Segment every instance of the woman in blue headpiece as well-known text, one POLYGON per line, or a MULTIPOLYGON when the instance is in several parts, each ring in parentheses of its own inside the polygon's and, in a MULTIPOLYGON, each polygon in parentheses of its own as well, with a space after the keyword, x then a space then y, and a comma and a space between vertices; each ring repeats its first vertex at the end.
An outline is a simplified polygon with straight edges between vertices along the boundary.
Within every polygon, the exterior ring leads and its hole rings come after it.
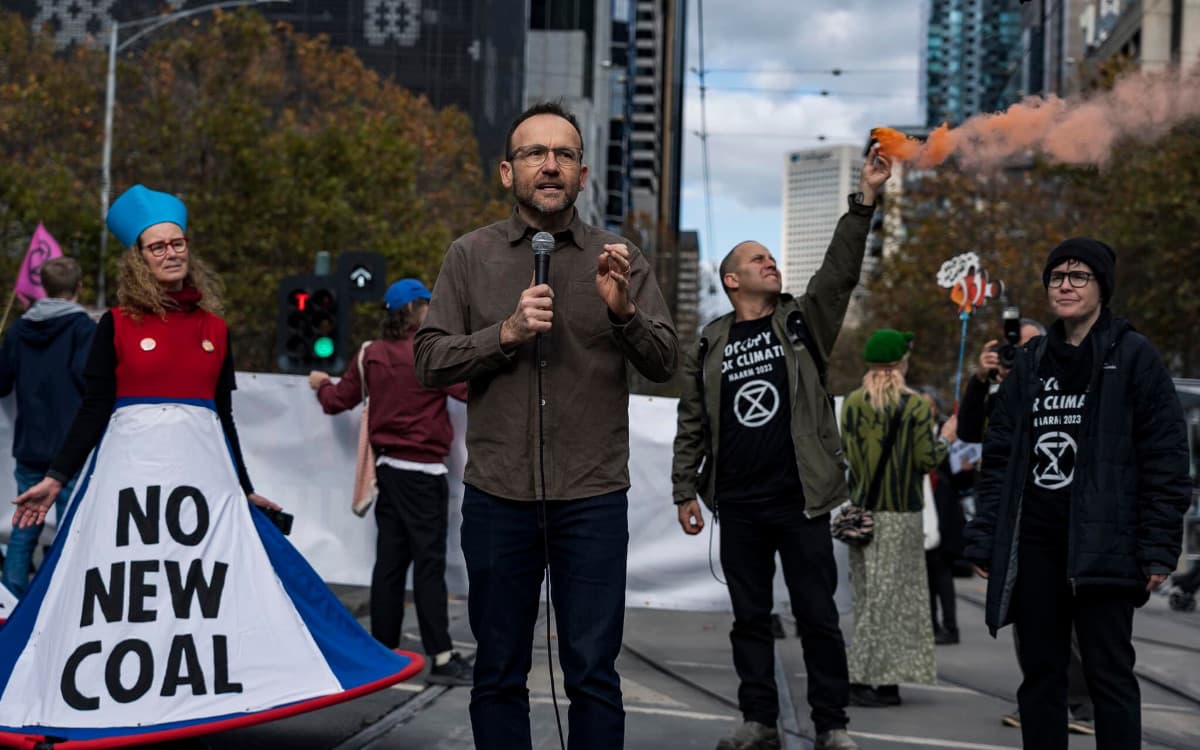
POLYGON ((50 736, 64 748, 151 742, 248 724, 316 708, 392 684, 421 670, 420 656, 393 653, 376 643, 357 623, 262 511, 280 508, 252 490, 230 409, 234 370, 226 324, 220 317, 220 283, 190 251, 186 208, 178 198, 137 185, 115 200, 107 218, 108 227, 129 248, 120 260, 120 304, 101 318, 85 373, 86 395, 67 440, 44 480, 16 499, 15 526, 41 522, 64 482, 87 462, 52 551, 0 633, 0 745, 24 747, 50 736))
POLYGON ((120 259, 118 299, 120 306, 102 316, 86 370, 87 397, 60 454, 40 483, 18 497, 14 525, 39 524, 65 482, 78 471, 106 428, 117 398, 157 397, 213 399, 224 435, 232 451, 240 485, 250 500, 261 507, 279 511, 279 506, 255 493, 244 464, 232 412, 234 366, 225 322, 220 318, 222 285, 218 277, 198 258, 190 254, 185 204, 174 196, 136 185, 115 201, 106 220, 110 228, 128 249, 120 259))

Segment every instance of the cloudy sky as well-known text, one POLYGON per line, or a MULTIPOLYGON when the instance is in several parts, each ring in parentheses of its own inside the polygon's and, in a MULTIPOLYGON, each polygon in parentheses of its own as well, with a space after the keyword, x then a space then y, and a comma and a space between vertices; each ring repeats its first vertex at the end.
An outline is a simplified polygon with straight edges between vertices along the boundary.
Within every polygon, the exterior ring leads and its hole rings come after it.
MULTIPOLYGON (((682 228, 699 230, 703 258, 718 259, 739 240, 757 238, 778 253, 782 229, 780 207, 785 152, 833 143, 864 144, 871 126, 919 124, 923 111, 918 98, 922 8, 928 0, 705 0, 704 5, 704 66, 707 73, 707 114, 713 238, 707 236, 701 140, 694 134, 701 129, 699 78, 690 72, 686 89, 682 228), (845 71, 838 77, 829 73, 834 67, 845 71)), ((688 0, 688 68, 699 66, 698 0, 688 0)))

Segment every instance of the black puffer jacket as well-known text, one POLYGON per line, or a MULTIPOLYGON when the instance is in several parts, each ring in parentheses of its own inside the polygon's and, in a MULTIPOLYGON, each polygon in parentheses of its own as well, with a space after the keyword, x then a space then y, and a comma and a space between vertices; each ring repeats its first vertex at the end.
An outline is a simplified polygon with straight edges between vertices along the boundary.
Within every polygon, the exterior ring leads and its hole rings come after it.
MULTIPOLYGON (((1176 566, 1182 543, 1182 517, 1191 500, 1186 429, 1182 408, 1169 375, 1154 347, 1124 319, 1110 319, 1106 313, 1093 332, 1093 369, 1081 426, 1069 517, 1067 574, 1074 588, 1104 587, 1144 593, 1149 574, 1171 572, 1176 566)), ((1010 604, 1017 573, 1017 555, 1022 496, 1028 478, 1031 453, 1031 406, 1041 387, 1037 374, 1048 340, 1038 336, 1021 349, 1015 367, 996 395, 985 439, 975 518, 967 528, 965 558, 990 570, 985 621, 993 634, 1011 621, 1010 604)))

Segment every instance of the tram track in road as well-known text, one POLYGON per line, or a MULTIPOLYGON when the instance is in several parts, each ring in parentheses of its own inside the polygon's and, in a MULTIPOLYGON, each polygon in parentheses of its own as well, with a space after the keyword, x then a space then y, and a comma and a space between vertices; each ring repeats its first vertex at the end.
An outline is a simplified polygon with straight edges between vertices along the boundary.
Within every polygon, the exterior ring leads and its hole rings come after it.
MULTIPOLYGON (((778 649, 775 649, 775 675, 781 703, 780 723, 782 727, 781 743, 783 750, 805 750, 811 747, 815 738, 801 729, 795 715, 795 708, 786 678, 787 672, 778 649)), ((643 649, 625 642, 621 645, 623 651, 661 675, 709 699, 732 709, 740 718, 741 710, 737 702, 705 686, 681 673, 668 664, 651 656, 643 649)))
MULTIPOLYGON (((438 700, 455 688, 449 686, 428 684, 422 689, 412 691, 412 697, 398 705, 390 711, 333 747, 332 750, 365 750, 376 747, 381 749, 386 746, 376 744, 399 727, 407 723, 436 704, 438 700)), ((403 682, 391 688, 404 690, 409 688, 409 683, 403 682)), ((451 627, 465 615, 450 618, 451 627)), ((537 622, 539 626, 543 623, 545 613, 540 613, 537 622)), ((456 641, 451 642, 457 649, 467 645, 456 641)), ((464 658, 473 663, 474 655, 464 658)))
MULTIPOLYGON (((1180 687, 1140 666, 1135 666, 1135 674, 1139 679, 1185 701, 1200 712, 1200 697, 1188 690, 1180 687)), ((1147 730, 1143 725, 1143 738, 1156 745, 1173 750, 1195 750, 1194 741, 1183 745, 1183 741, 1170 737, 1153 730, 1147 730)), ((939 681, 944 681, 949 684, 969 689, 1010 702, 1015 704, 1015 694, 1011 695, 976 685, 960 679, 949 677, 939 670, 938 675, 939 681)), ((1132 641, 1188 653, 1200 653, 1200 648, 1185 644, 1134 635, 1132 641)), ((972 596, 959 593, 958 599, 981 609, 985 609, 985 604, 972 596)))
MULTIPOLYGON (((947 676, 943 671, 938 670, 938 682, 974 691, 974 692, 998 699, 1010 704, 1016 704, 1015 694, 1009 694, 972 683, 970 681, 947 676)), ((1142 735, 1144 740, 1157 747, 1167 748, 1169 750, 1195 750, 1195 745, 1193 741, 1183 740, 1168 736, 1153 730, 1148 730, 1143 726, 1142 735)), ((1189 699, 1194 703, 1194 699, 1189 699)))

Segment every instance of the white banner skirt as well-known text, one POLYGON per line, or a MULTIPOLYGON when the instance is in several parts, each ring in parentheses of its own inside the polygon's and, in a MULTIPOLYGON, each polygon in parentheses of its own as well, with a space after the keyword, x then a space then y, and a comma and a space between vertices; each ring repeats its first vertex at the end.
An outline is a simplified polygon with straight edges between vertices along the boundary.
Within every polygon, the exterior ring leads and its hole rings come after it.
POLYGON ((29 747, 48 741, 61 748, 119 747, 202 734, 296 714, 348 699, 402 681, 423 669, 421 656, 388 650, 367 634, 291 544, 244 495, 218 418, 211 401, 119 400, 105 435, 93 455, 46 562, 0 632, 0 746, 29 747))

